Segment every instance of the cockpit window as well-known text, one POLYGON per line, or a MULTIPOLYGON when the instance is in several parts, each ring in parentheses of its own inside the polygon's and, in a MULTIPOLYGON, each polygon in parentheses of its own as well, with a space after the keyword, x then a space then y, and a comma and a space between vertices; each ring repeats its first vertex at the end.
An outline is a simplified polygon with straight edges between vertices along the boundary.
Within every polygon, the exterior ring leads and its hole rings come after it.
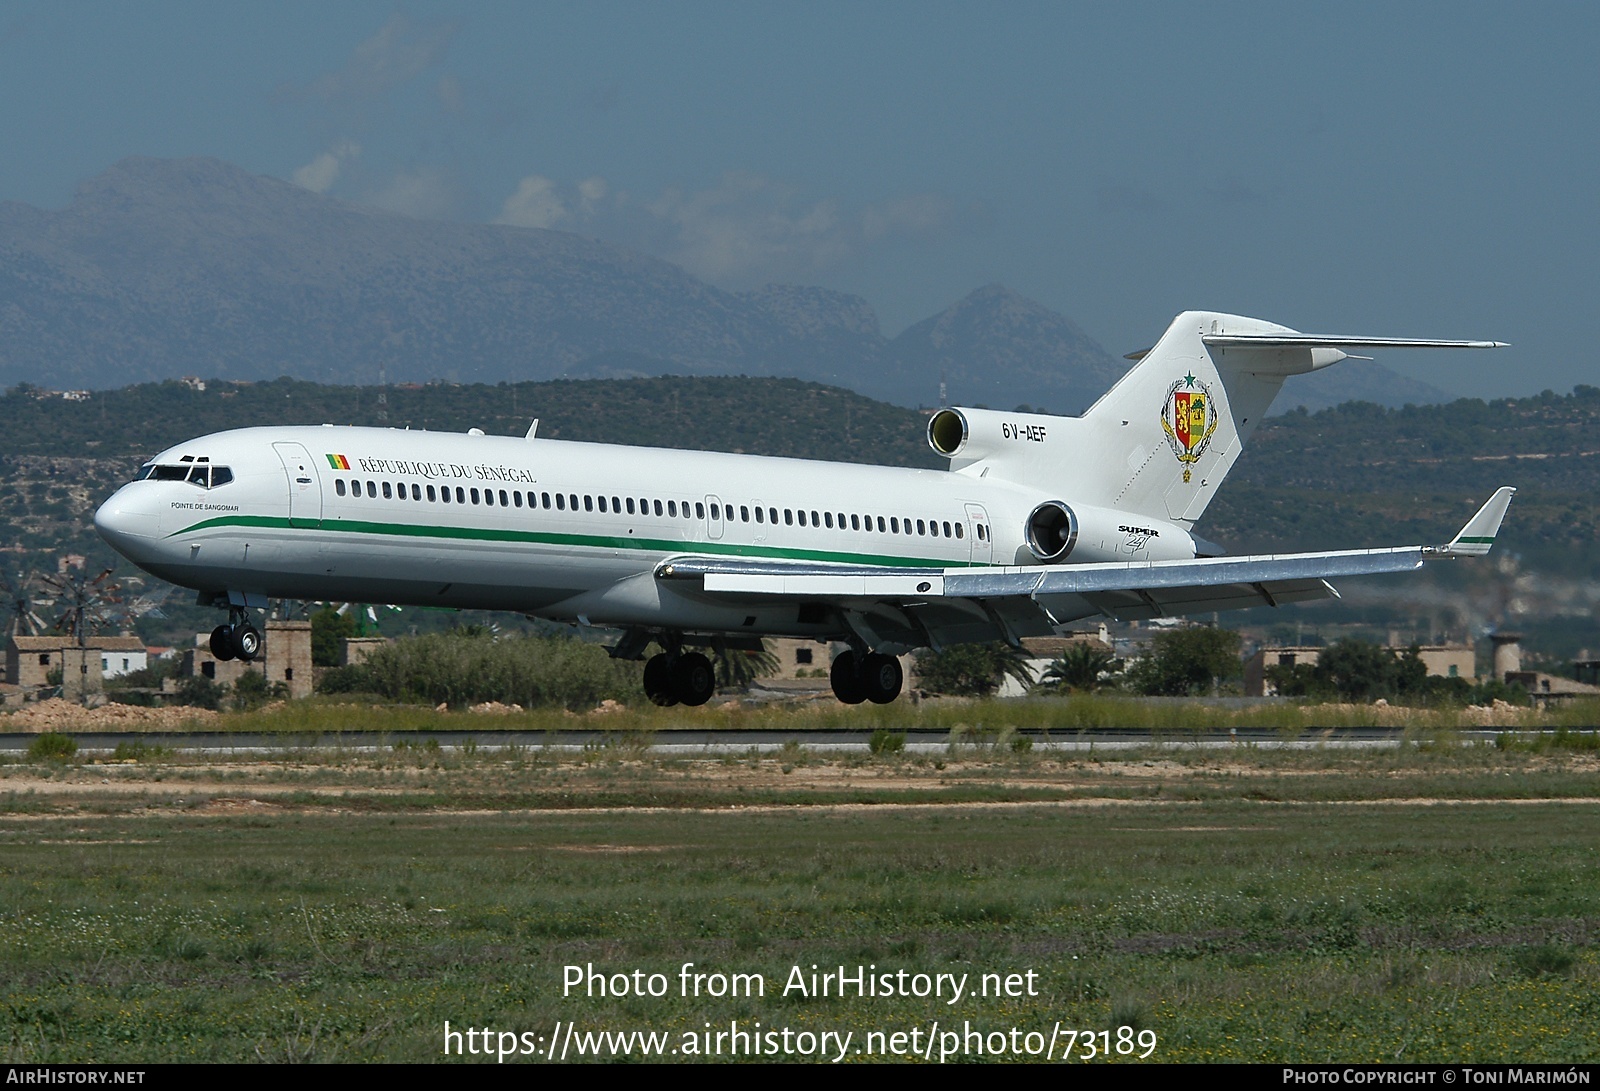
POLYGON ((185 456, 180 465, 145 464, 134 480, 184 481, 202 488, 213 488, 232 482, 233 476, 230 468, 222 466, 211 466, 204 459, 196 460, 191 456, 185 456))

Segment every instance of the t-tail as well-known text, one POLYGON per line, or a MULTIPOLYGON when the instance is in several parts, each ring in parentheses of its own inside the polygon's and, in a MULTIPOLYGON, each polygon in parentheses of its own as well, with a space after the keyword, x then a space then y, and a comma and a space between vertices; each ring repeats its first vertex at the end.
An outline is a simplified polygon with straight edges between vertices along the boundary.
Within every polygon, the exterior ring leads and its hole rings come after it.
POLYGON ((941 409, 929 422, 929 440, 936 451, 951 458, 951 470, 1011 480, 1105 508, 1167 520, 1190 529, 1205 510, 1288 377, 1325 368, 1345 359, 1349 348, 1503 348, 1502 342, 1305 335, 1265 320, 1193 310, 1179 315, 1152 349, 1130 355, 1136 364, 1080 418, 966 409, 941 409))

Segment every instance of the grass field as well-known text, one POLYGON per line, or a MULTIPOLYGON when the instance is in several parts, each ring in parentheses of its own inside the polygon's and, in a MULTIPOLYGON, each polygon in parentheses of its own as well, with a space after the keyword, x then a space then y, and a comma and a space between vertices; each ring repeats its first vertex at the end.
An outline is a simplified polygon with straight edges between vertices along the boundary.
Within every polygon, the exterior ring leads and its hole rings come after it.
POLYGON ((1064 1029, 1154 1032, 1153 1060, 1600 1061, 1600 783, 1593 750, 1469 745, 1433 736, 1397 749, 1346 751, 1160 749, 1063 758, 978 746, 936 756, 831 756, 796 747, 762 757, 662 759, 624 741, 582 753, 457 753, 406 747, 375 755, 287 750, 270 758, 228 760, 155 753, 117 763, 79 759, 0 764, 0 1015, 7 1061, 442 1060, 445 1024, 558 1037, 559 1029, 667 1032, 667 1048, 729 1025, 854 1034, 849 1049, 867 1047, 867 1032, 1019 1029, 1007 1061, 1064 1029), (1036 995, 939 999, 781 995, 793 966, 957 974, 1035 974, 1036 995), (661 973, 663 998, 562 996, 563 967, 591 965, 604 972, 661 973), (682 963, 700 972, 762 974, 765 997, 680 997, 682 963))

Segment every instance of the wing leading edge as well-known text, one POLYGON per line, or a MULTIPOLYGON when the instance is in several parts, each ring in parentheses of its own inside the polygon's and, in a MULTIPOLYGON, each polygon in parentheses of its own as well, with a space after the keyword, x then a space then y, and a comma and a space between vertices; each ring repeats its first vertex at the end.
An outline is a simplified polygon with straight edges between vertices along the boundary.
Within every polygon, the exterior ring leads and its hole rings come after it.
MULTIPOLYGON (((1149 562, 928 569, 789 563, 759 559, 682 556, 663 562, 655 571, 659 579, 695 579, 711 594, 835 600, 845 607, 870 610, 874 602, 897 612, 944 608, 984 618, 1007 637, 1038 628, 1025 623, 1030 612, 1051 626, 1095 614, 1130 619, 1281 604, 1337 596, 1327 579, 1415 570, 1433 557, 1482 556, 1489 551, 1515 489, 1503 486, 1489 500, 1448 544, 1440 545, 1149 562)), ((939 642, 932 626, 921 622, 911 627, 939 642)))

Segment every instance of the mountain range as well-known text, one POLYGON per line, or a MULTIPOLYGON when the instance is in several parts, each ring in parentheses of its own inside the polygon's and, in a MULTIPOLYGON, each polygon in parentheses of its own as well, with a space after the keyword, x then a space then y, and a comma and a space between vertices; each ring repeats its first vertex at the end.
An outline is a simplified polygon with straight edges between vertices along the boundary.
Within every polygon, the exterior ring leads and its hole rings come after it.
MULTIPOLYGON (((1126 368, 1069 319, 1000 285, 988 285, 892 338, 884 337, 872 306, 860 297, 816 287, 775 284, 747 293, 720 290, 670 263, 591 238, 560 231, 416 219, 355 205, 212 159, 129 158, 85 183, 61 211, 0 202, 0 383, 98 389, 186 375, 255 381, 283 376, 333 383, 530 380, 724 374, 800 377, 907 406, 953 403, 1077 413, 1105 391, 1126 368)), ((1442 402, 1448 395, 1372 363, 1352 361, 1291 382, 1275 408, 1320 407, 1358 398, 1388 405, 1442 402)))

